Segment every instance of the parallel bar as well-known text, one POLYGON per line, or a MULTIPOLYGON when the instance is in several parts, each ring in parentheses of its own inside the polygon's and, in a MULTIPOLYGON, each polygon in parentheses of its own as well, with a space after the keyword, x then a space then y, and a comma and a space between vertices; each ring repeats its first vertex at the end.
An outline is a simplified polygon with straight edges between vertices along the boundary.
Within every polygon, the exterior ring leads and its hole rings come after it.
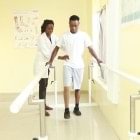
POLYGON ((140 132, 136 132, 135 123, 136 123, 135 120, 136 119, 135 116, 135 104, 136 100, 140 100, 140 94, 134 94, 136 95, 131 95, 130 98, 130 133, 129 134, 130 140, 134 140, 137 135, 140 135, 140 132))
POLYGON ((136 100, 140 100, 140 94, 134 94, 136 95, 131 95, 132 98, 136 100))
MULTIPOLYGON (((130 96, 130 132, 129 134, 130 140, 134 140, 134 138, 138 135, 140 135, 140 132, 136 132, 135 123, 135 102, 136 100, 140 100, 140 94, 138 94, 130 96)), ((102 63, 101 66, 103 68, 111 72, 112 72, 117 75, 125 79, 135 83, 136 84, 140 85, 140 79, 136 77, 121 71, 117 70, 118 69, 113 69, 102 63)), ((89 65, 92 67, 93 67, 93 65, 89 65)), ((97 63, 96 61, 93 62, 97 63)))
POLYGON ((50 83, 54 83, 54 89, 55 101, 55 106, 57 106, 57 87, 56 74, 56 70, 55 66, 53 66, 49 68, 55 69, 54 70, 54 78, 52 82, 50 83))
POLYGON ((135 133, 135 100, 131 95, 130 100, 130 131, 131 133, 135 133))
POLYGON ((42 102, 41 101, 39 105, 40 109, 40 137, 42 138, 46 137, 46 125, 45 112, 45 103, 43 99, 42 102))
POLYGON ((57 81, 55 81, 54 84, 55 97, 55 105, 56 107, 58 103, 57 99, 58 101, 57 92, 57 81))
POLYGON ((29 96, 33 94, 33 90, 38 83, 41 77, 44 73, 46 70, 47 69, 49 68, 49 65, 43 67, 45 68, 27 85, 27 86, 18 96, 13 102, 10 107, 10 111, 13 113, 18 113, 28 98, 29 96))
POLYGON ((34 140, 47 140, 48 138, 46 135, 46 125, 45 110, 45 100, 43 99, 34 99, 33 96, 29 96, 28 100, 28 104, 31 105, 39 105, 40 119, 40 137, 39 138, 35 138, 32 140, 36 139, 34 140))
POLYGON ((89 95, 89 99, 87 100, 89 100, 89 104, 91 104, 91 93, 92 95, 91 86, 92 82, 89 78, 88 82, 89 88, 88 86, 89 90, 89 93, 88 91, 89 95))
POLYGON ((92 96, 92 69, 93 65, 89 65, 88 68, 88 80, 89 78, 88 83, 88 92, 89 100, 88 98, 89 102, 89 106, 92 102, 91 98, 92 96))
POLYGON ((57 96, 57 87, 56 74, 56 68, 54 66, 54 86, 55 98, 55 105, 56 107, 58 103, 57 102, 58 97, 57 96))
MULTIPOLYGON (((119 76, 123 77, 123 78, 135 83, 139 85, 140 85, 140 78, 138 78, 136 77, 121 71, 116 69, 111 69, 113 68, 109 67, 105 64, 101 63, 101 67, 103 67, 103 68, 108 70, 109 71, 114 73, 119 76)), ((93 62, 98 63, 96 61, 93 62)), ((91 66, 93 66, 92 64, 91 66)))

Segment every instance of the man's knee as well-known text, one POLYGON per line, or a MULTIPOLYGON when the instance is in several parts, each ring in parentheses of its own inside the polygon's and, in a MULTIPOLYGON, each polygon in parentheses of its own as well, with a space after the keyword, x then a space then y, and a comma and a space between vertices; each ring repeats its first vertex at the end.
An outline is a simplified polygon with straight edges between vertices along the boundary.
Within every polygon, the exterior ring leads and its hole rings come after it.
POLYGON ((76 93, 80 92, 80 89, 75 89, 75 93, 76 93))

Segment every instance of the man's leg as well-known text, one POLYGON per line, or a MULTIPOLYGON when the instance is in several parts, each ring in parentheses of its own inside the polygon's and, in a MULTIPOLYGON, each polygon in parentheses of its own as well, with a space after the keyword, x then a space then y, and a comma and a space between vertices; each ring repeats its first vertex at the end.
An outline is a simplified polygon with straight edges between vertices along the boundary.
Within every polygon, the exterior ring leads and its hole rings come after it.
POLYGON ((80 89, 76 89, 75 92, 75 104, 78 104, 79 106, 80 98, 80 89))
POLYGON ((64 88, 64 100, 65 108, 64 117, 65 119, 69 119, 70 117, 69 104, 69 99, 70 87, 66 86, 64 88))
POLYGON ((75 115, 80 116, 81 116, 81 113, 79 109, 80 95, 80 89, 76 89, 75 92, 75 106, 74 111, 73 111, 75 115))
POLYGON ((66 86, 64 88, 64 100, 65 108, 64 117, 65 119, 69 119, 70 117, 69 104, 69 99, 70 87, 66 86))
POLYGON ((72 81, 72 68, 68 66, 64 66, 64 77, 63 75, 64 81, 64 102, 65 106, 64 117, 65 119, 69 119, 70 118, 69 103, 69 98, 70 88, 72 81))
POLYGON ((64 90, 64 100, 65 108, 69 108, 69 99, 70 87, 66 87, 65 85, 64 90))
POLYGON ((80 96, 80 90, 83 78, 84 69, 73 69, 73 81, 75 92, 75 106, 74 111, 73 111, 75 115, 80 116, 81 114, 80 110, 79 110, 80 96))

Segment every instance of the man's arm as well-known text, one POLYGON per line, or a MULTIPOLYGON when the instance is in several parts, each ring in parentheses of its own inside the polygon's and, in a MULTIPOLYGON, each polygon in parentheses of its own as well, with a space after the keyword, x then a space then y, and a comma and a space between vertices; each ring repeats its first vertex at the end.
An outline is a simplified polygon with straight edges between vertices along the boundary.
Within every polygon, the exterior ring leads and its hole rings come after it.
POLYGON ((51 56, 50 60, 45 64, 47 65, 48 64, 52 65, 53 61, 57 54, 59 50, 59 48, 60 47, 56 46, 53 51, 51 55, 51 56))
POLYGON ((100 60, 95 52, 92 47, 88 47, 90 54, 96 59, 99 66, 102 66, 99 64, 103 62, 100 60))
POLYGON ((65 56, 58 56, 58 59, 61 60, 68 60, 69 58, 69 56, 67 55, 63 55, 65 56))

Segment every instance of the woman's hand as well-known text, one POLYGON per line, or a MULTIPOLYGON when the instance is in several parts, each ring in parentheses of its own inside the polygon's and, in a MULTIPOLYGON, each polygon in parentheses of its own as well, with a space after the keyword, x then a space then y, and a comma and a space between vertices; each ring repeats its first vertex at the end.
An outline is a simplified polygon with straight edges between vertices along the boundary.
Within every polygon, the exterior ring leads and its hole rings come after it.
POLYGON ((45 66, 49 65, 50 68, 52 66, 52 63, 49 61, 47 62, 46 62, 45 66))

